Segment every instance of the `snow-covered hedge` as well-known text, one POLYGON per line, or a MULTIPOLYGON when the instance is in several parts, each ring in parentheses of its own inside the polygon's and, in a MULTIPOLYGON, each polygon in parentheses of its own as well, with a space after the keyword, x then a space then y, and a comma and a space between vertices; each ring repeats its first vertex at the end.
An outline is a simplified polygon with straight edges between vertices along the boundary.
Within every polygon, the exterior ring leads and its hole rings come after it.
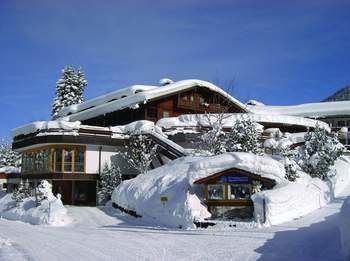
POLYGON ((350 197, 348 197, 343 204, 341 211, 339 215, 339 220, 338 224, 340 232, 341 240, 341 245, 343 254, 345 259, 343 260, 350 260, 350 197))
POLYGON ((67 215, 67 209, 63 206, 62 202, 59 198, 53 197, 44 200, 40 202, 39 206, 37 206, 34 198, 27 198, 22 202, 18 204, 12 199, 12 194, 8 194, 2 193, 0 200, 0 214, 1 218, 5 218, 11 220, 18 220, 29 223, 35 225, 51 225, 56 226, 65 225, 71 222, 71 218, 67 215))

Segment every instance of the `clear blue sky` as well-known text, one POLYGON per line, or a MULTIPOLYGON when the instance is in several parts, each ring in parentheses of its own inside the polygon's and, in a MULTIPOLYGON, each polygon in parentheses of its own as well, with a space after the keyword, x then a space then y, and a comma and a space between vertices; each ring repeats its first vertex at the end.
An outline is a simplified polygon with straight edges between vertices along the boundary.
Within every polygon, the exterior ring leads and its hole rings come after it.
POLYGON ((0 137, 9 136, 10 129, 31 121, 49 119, 56 81, 64 64, 81 65, 84 69, 89 83, 86 93, 86 99, 132 84, 156 84, 160 78, 168 77, 177 80, 189 78, 197 78, 211 81, 219 77, 223 82, 235 78, 234 96, 243 101, 253 98, 268 104, 294 104, 321 100, 336 90, 350 83, 350 1, 258 1, 240 0, 230 1, 185 0, 119 1, 78 0, 72 1, 0 0, 0 137))

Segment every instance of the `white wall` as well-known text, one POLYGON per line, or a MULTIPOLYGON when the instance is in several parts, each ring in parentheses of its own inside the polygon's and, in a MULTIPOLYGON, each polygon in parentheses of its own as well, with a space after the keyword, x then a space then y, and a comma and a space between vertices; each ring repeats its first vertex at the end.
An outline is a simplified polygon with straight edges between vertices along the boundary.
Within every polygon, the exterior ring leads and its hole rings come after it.
MULTIPOLYGON (((98 173, 99 171, 99 145, 87 145, 86 150, 86 173, 98 173)), ((102 147, 101 154, 101 171, 106 162, 109 166, 111 161, 111 157, 117 154, 116 148, 111 146, 100 146, 102 147)))
MULTIPOLYGON (((101 172, 105 163, 110 165, 112 160, 119 167, 123 175, 134 175, 138 173, 134 169, 130 167, 126 161, 119 153, 124 150, 122 147, 102 146, 101 155, 101 172)), ((99 170, 99 149, 100 145, 86 145, 86 173, 94 173, 98 174, 99 170)))

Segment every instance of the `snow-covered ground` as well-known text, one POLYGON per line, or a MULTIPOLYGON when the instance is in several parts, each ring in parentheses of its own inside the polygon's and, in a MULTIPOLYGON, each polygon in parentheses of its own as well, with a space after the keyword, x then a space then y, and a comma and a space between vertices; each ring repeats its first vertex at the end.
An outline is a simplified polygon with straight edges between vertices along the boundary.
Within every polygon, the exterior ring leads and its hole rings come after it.
POLYGON ((343 193, 330 204, 302 218, 276 226, 265 228, 243 228, 225 227, 225 229, 215 228, 199 230, 182 230, 155 228, 142 226, 137 219, 124 216, 114 210, 85 207, 69 207, 68 212, 75 220, 71 225, 64 227, 36 226, 16 221, 0 220, 0 260, 61 260, 69 258, 69 260, 258 260, 344 260, 341 255, 340 244, 340 235, 337 227, 339 211, 346 195, 350 195, 350 186, 348 186, 343 193))

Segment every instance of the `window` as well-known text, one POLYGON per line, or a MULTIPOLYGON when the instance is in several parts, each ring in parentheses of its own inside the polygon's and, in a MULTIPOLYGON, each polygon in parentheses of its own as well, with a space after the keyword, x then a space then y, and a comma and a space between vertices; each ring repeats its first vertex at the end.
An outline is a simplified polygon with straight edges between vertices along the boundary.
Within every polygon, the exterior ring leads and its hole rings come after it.
POLYGON ((222 184, 209 184, 208 187, 208 199, 215 200, 220 200, 224 199, 224 185, 222 184))
POLYGON ((85 150, 86 150, 84 146, 68 145, 60 145, 56 146, 50 146, 29 151, 22 153, 22 172, 27 173, 67 172, 85 172, 85 150))
POLYGON ((345 121, 341 120, 342 121, 338 121, 338 127, 344 127, 345 125, 345 121))
POLYGON ((81 148, 77 148, 75 155, 74 170, 77 172, 84 172, 85 154, 85 149, 81 148))
POLYGON ((250 186, 247 184, 232 184, 228 186, 228 195, 229 199, 250 199, 251 193, 250 186))
POLYGON ((73 167, 72 162, 73 164, 73 149, 70 148, 62 150, 64 151, 64 163, 63 161, 64 168, 64 172, 72 172, 73 167))

